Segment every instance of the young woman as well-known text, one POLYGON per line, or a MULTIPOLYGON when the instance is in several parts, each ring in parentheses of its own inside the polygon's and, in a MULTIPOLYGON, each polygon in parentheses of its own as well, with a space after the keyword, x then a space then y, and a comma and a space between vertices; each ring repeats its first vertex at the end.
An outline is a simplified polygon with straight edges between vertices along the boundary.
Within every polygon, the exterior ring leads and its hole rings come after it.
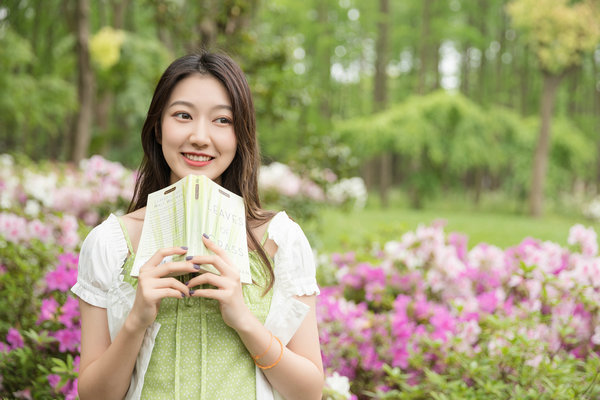
POLYGON ((78 280, 72 290, 80 299, 82 333, 79 393, 81 399, 271 399, 281 397, 288 399, 320 399, 324 380, 315 312, 315 297, 318 293, 311 249, 301 229, 282 212, 275 214, 261 210, 257 187, 257 176, 260 162, 256 136, 254 108, 249 88, 243 73, 229 57, 219 54, 203 53, 183 57, 173 62, 164 73, 157 86, 142 131, 144 155, 129 214, 119 217, 112 215, 89 234, 81 247, 78 280), (177 181, 188 174, 202 174, 244 198, 251 269, 253 284, 242 285, 236 268, 222 249, 205 237, 204 244, 215 254, 210 256, 187 255, 187 248, 166 248, 159 251, 142 267, 138 279, 130 275, 144 220, 147 195, 177 181), (198 264, 212 264, 220 274, 198 272, 198 264), (164 261, 175 255, 186 255, 186 261, 164 261), (183 282, 175 276, 194 273, 189 282, 183 282))

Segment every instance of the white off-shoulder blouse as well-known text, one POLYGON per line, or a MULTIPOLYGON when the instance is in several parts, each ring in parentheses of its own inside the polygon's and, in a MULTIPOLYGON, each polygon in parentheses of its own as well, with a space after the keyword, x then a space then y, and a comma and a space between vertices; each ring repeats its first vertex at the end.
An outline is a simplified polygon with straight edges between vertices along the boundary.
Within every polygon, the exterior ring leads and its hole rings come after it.
MULTIPOLYGON (((274 282, 271 306, 264 325, 286 345, 299 327, 309 310, 309 306, 294 297, 320 294, 317 284, 314 257, 309 243, 300 226, 290 219, 285 212, 279 212, 270 221, 267 232, 269 237, 277 244, 278 249, 274 257, 274 282)), ((133 304, 135 297, 135 289, 128 283, 123 281, 123 265, 129 252, 125 236, 117 217, 111 214, 105 221, 93 229, 86 238, 81 247, 77 282, 71 290, 78 297, 89 304, 106 309, 111 340, 121 328, 133 304)), ((147 330, 138 356, 126 399, 136 399, 140 397, 144 379, 160 323, 154 322, 147 330)), ((256 383, 257 399, 280 399, 280 395, 273 390, 260 369, 256 368, 256 383)))

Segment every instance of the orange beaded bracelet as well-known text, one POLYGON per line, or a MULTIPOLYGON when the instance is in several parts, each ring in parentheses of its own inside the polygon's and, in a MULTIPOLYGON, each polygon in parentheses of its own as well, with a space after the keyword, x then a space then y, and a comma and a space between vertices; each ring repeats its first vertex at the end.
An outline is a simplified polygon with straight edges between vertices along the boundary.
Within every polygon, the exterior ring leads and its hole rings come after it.
POLYGON ((264 353, 260 355, 253 356, 253 359, 256 361, 266 355, 270 349, 270 348, 272 344, 274 335, 269 331, 271 335, 271 337, 269 345, 264 353))
POLYGON ((265 370, 268 369, 272 368, 278 364, 281 360, 283 356, 284 348, 283 344, 282 343, 278 337, 273 335, 274 338, 279 342, 281 351, 279 358, 272 364, 267 366, 265 366, 259 365, 255 358, 254 361, 258 368, 265 370))

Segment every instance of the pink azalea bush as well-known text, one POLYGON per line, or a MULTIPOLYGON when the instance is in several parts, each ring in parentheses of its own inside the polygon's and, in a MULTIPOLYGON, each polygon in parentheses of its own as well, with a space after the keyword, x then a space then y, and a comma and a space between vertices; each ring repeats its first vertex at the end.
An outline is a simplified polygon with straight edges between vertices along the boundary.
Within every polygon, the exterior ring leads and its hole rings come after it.
POLYGON ((30 323, 22 318, 11 321, 14 325, 9 328, 4 340, 0 339, 0 371, 2 378, 0 382, 0 393, 3 397, 26 398, 54 398, 77 399, 77 373, 79 365, 80 335, 80 327, 78 301, 67 293, 76 281, 78 256, 72 252, 58 255, 56 264, 36 284, 35 290, 41 298, 41 304, 35 313, 35 323, 30 323))
MULTIPOLYGON (((403 399, 453 398, 468 399, 508 398, 589 399, 600 397, 600 309, 600 264, 596 233, 578 224, 570 230, 567 247, 530 238, 507 250, 481 243, 469 249, 466 236, 454 233, 446 234, 440 222, 403 235, 368 254, 332 254, 319 269, 323 293, 318 298, 318 312, 323 358, 327 373, 324 397, 331 400, 378 398, 403 399)), ((4 398, 75 398, 79 362, 80 328, 78 302, 67 292, 76 279, 77 253, 83 236, 119 204, 124 207, 130 199, 134 174, 119 165, 95 156, 76 167, 56 164, 33 166, 0 154, 0 354, 0 396, 4 398)), ((315 204, 331 195, 331 190, 315 187, 299 190, 298 185, 286 189, 270 187, 303 204, 308 197, 315 204)), ((338 179, 325 171, 324 179, 334 186, 338 179)), ((263 180, 260 187, 268 192, 269 184, 263 180)))
POLYGON ((304 175, 300 175, 294 171, 287 165, 277 162, 262 166, 259 175, 259 190, 264 201, 268 204, 275 204, 279 207, 283 208, 293 215, 307 219, 315 217, 318 210, 318 206, 327 204, 351 208, 363 208, 367 198, 367 191, 362 178, 356 177, 345 179, 341 179, 329 169, 318 170, 314 169, 304 175))
POLYGON ((332 255, 326 268, 336 273, 337 285, 323 288, 318 300, 318 315, 324 363, 330 374, 334 371, 348 378, 353 394, 361 398, 437 398, 442 393, 452 398, 539 398, 558 399, 599 398, 600 385, 593 383, 599 378, 600 332, 600 261, 595 232, 580 225, 573 226, 569 234, 569 248, 529 238, 514 247, 503 250, 482 242, 468 251, 466 237, 456 234, 446 235, 440 222, 405 234, 397 241, 388 242, 369 262, 361 262, 353 253, 332 255))
MULTIPOLYGON (((116 207, 126 207, 133 193, 135 174, 118 163, 109 161, 97 155, 83 161, 77 166, 58 163, 32 164, 29 160, 17 159, 7 154, 1 154, 0 159, 0 210, 18 212, 34 220, 49 214, 66 214, 79 219, 91 226, 96 224, 116 207)), ((55 224, 68 223, 65 221, 47 221, 55 224)), ((78 241, 73 239, 71 243, 78 241)))

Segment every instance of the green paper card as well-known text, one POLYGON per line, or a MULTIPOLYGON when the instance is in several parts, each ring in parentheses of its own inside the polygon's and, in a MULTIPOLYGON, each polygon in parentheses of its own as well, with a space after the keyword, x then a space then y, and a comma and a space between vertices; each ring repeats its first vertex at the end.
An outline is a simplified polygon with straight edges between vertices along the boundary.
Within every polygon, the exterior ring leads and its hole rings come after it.
MULTIPOLYGON (((148 195, 145 218, 139 245, 132 271, 130 276, 138 276, 140 269, 157 250, 166 247, 188 246, 187 255, 195 256, 213 254, 203 244, 202 238, 203 232, 220 247, 224 249, 235 266, 239 268, 241 283, 252 283, 249 265, 245 218, 245 206, 242 198, 222 187, 203 175, 189 175, 174 184, 148 195)), ((202 269, 219 274, 217 270, 211 265, 202 265, 202 269)), ((184 256, 173 256, 172 261, 184 260, 184 256)))

